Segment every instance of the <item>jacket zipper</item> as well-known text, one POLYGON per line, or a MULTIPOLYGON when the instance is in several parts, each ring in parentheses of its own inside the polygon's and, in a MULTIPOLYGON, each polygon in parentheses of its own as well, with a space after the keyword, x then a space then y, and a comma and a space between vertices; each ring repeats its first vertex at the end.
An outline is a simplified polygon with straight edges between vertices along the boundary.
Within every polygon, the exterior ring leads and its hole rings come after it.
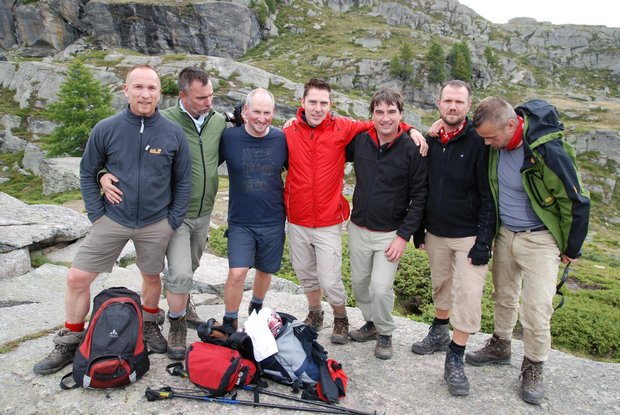
MULTIPOLYGON (((142 174, 140 174, 142 170, 142 151, 140 151, 138 171, 139 172, 138 177, 138 194, 136 210, 136 218, 135 223, 136 227, 139 225, 140 200, 140 196, 141 192, 140 189, 142 174)), ((139 133, 140 135, 140 150, 142 147, 143 142, 144 122, 144 117, 141 117, 141 124, 139 133)), ((148 144, 143 151, 148 151, 148 144)))

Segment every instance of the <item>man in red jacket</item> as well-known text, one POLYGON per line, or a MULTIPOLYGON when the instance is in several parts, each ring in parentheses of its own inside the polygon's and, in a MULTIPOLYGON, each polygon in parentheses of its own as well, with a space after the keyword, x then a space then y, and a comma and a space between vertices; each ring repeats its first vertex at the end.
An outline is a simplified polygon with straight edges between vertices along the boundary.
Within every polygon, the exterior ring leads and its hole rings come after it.
MULTIPOLYGON (((284 192, 287 217, 289 222, 288 229, 291 262, 307 296, 310 311, 304 322, 319 330, 323 325, 324 315, 321 304, 323 290, 333 310, 334 318, 331 343, 342 344, 347 342, 349 325, 345 307, 347 299, 341 276, 341 262, 342 250, 341 233, 342 223, 348 219, 350 211, 348 202, 342 195, 346 146, 357 134, 373 127, 373 123, 357 121, 344 117, 337 117, 330 114, 331 103, 329 83, 313 77, 304 87, 304 92, 295 122, 289 127, 284 129, 289 153, 289 166, 284 192)), ((426 142, 418 132, 411 129, 416 144, 425 146, 426 142)), ((409 130, 409 126, 404 125, 405 130, 409 130)))

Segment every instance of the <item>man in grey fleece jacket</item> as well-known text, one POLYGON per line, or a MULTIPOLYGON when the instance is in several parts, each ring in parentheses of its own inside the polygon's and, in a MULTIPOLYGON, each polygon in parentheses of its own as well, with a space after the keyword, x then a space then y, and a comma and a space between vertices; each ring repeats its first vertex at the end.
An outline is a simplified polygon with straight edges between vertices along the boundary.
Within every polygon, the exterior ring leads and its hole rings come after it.
POLYGON ((40 374, 54 373, 70 363, 84 333, 85 318, 90 308, 90 286, 100 272, 110 272, 123 247, 129 239, 133 240, 137 253, 137 264, 143 277, 142 292, 144 324, 143 334, 149 350, 160 353, 166 352, 166 341, 160 331, 157 321, 158 304, 161 291, 160 273, 163 269, 165 251, 172 233, 181 225, 187 210, 191 188, 191 161, 186 138, 181 128, 161 115, 157 108, 160 97, 160 80, 155 70, 147 65, 137 65, 129 70, 124 89, 129 104, 126 110, 97 124, 91 133, 80 166, 80 180, 83 197, 89 218, 93 224, 90 232, 78 250, 68 274, 65 300, 66 326, 54 337, 55 349, 34 367, 34 372, 40 374), (101 195, 97 179, 99 171, 104 168, 118 178, 120 188, 124 195, 123 202, 112 204, 101 195))

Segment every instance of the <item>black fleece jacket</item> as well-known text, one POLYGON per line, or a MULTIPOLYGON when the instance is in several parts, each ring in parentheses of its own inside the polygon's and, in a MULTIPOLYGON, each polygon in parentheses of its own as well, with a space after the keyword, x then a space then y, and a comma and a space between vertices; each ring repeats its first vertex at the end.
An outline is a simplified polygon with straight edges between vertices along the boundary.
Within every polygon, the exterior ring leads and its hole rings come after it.
POLYGON ((347 161, 353 161, 356 178, 356 183, 353 199, 353 209, 350 220, 355 224, 373 231, 387 232, 397 230, 397 235, 408 241, 420 225, 422 218, 426 196, 426 160, 419 154, 419 150, 406 133, 402 133, 391 143, 380 146, 374 129, 358 134, 347 147, 347 161))
MULTIPOLYGON (((428 159, 428 196, 424 218, 424 228, 436 236, 452 238, 475 236, 490 247, 495 232, 495 213, 487 176, 488 150, 483 141, 473 128, 471 120, 468 120, 463 132, 443 145, 439 137, 426 137, 429 146, 428 159)), ((415 236, 416 245, 423 242, 423 228, 415 236)))

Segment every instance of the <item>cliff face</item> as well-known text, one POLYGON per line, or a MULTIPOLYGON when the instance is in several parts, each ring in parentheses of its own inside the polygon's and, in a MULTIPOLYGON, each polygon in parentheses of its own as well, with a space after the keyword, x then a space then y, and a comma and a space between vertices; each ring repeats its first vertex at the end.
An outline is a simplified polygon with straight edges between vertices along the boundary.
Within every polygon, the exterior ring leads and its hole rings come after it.
POLYGON ((95 46, 120 47, 147 54, 187 53, 238 58, 261 41, 261 28, 255 12, 241 4, 226 2, 181 2, 177 5, 153 4, 146 2, 125 3, 87 0, 76 1, 66 0, 50 0, 24 4, 10 0, 0 0, 0 50, 19 46, 25 56, 47 56, 61 51, 81 37, 88 35, 95 46))

